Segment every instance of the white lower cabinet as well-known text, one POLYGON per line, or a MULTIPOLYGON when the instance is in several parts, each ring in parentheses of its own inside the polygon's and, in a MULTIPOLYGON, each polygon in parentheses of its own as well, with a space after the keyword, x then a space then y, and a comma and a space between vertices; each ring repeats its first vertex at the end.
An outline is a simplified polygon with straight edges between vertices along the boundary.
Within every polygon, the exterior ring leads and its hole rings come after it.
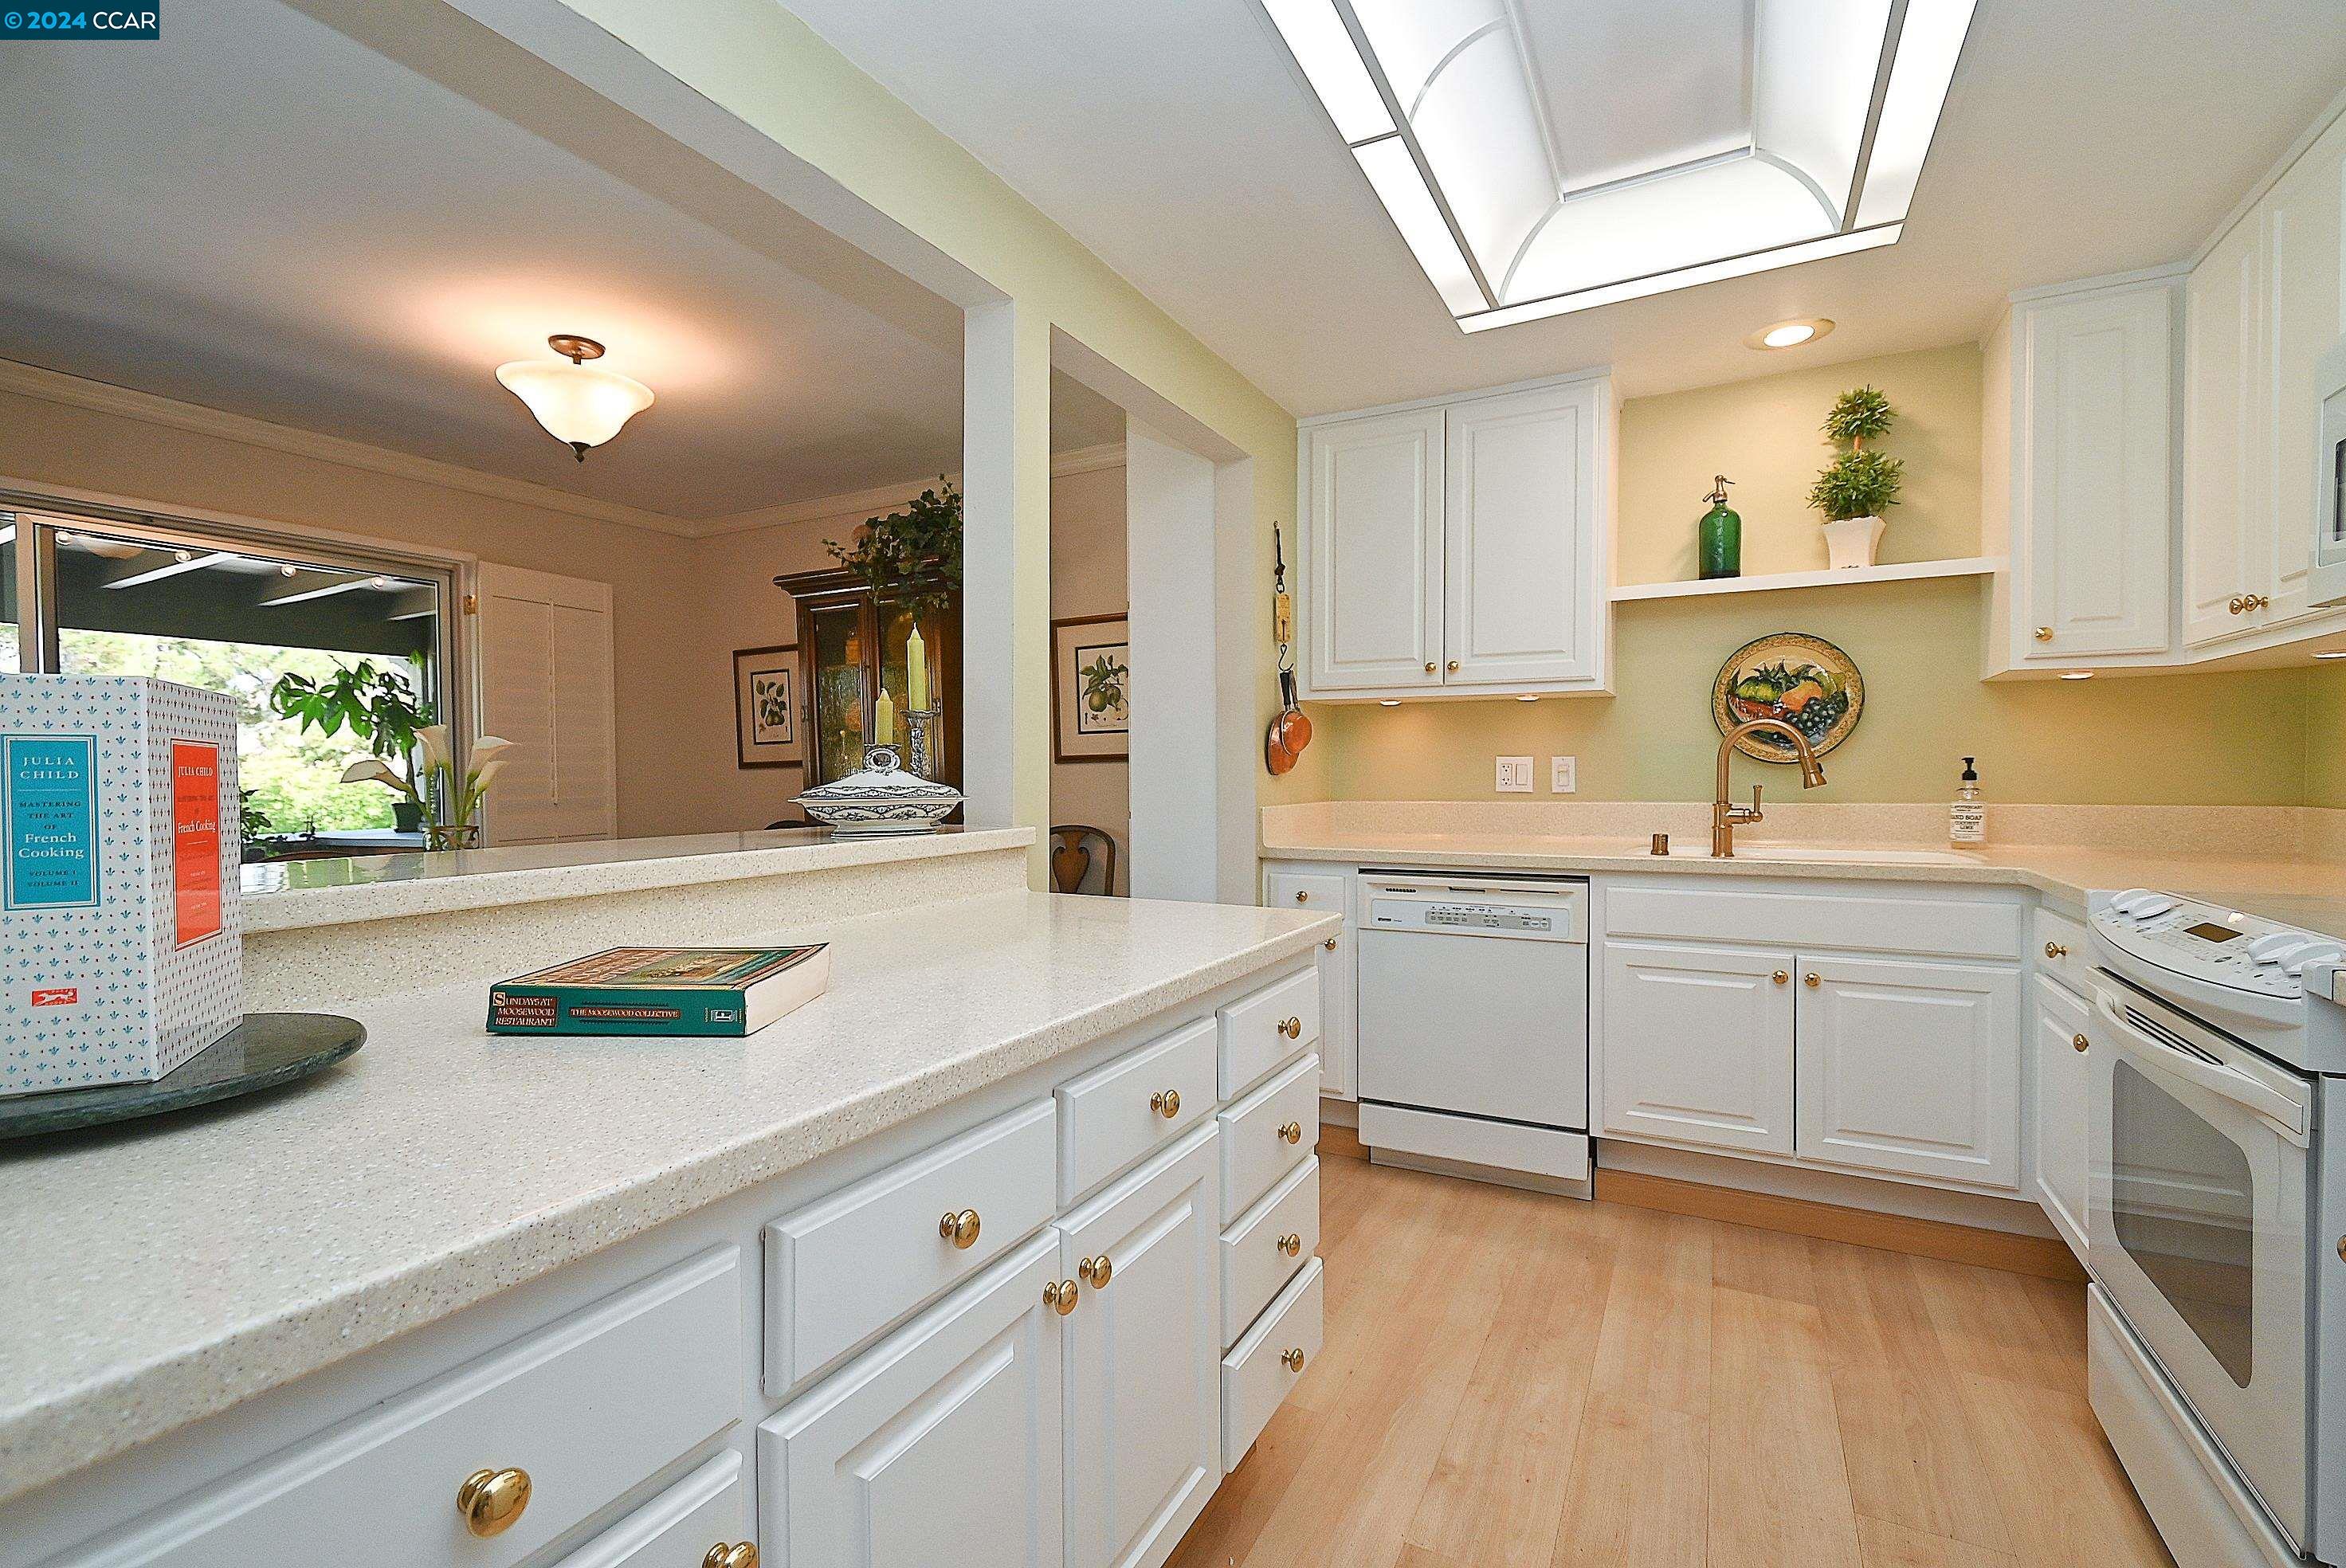
POLYGON ((1609 941, 1603 946, 1602 1125, 1607 1133, 1781 1155, 1793 1153, 1793 1004, 1789 986, 1793 953, 1609 941))
POLYGON ((1318 1356, 1322 1341, 1322 1263, 1313 1257, 1222 1360, 1222 1461, 1226 1471, 1237 1468, 1312 1359, 1318 1356))
POLYGON ((2086 1203, 2089 1187, 2088 1101, 2092 1014, 2087 1003, 2066 988, 2040 976, 2034 984, 2031 1040, 2033 1063, 2035 1188, 2040 1206, 2075 1253, 2083 1257, 2086 1250, 2086 1203))
POLYGON ((558 1568, 705 1568, 714 1554, 721 1563, 721 1551, 749 1543, 749 1481, 742 1455, 729 1448, 583 1548, 562 1558, 558 1568))
POLYGON ((1063 1414, 1065 1322, 1045 1294, 1059 1283, 1057 1234, 1048 1229, 943 1303, 922 1315, 760 1426, 761 1560, 776 1568, 1055 1568, 1063 1562, 1063 1414))
POLYGON ((1802 959, 1796 1025, 1799 1115, 1795 1151, 1805 1159, 1869 1170, 1938 1177, 1982 1186, 2015 1187, 2019 1185, 2018 973, 2011 968, 1838 957, 1802 959))
POLYGON ((1168 1557, 1219 1484, 1219 1129, 1209 1124, 1056 1225, 1059 1274, 1077 1279, 1077 1305, 1064 1321, 1064 1451, 1066 1568, 1151 1568, 1168 1557))
POLYGON ((1336 936, 1325 939, 1318 955, 1321 993, 1321 1095, 1351 1102, 1357 1095, 1357 934, 1349 904, 1353 883, 1352 868, 1314 864, 1308 867, 1265 867, 1263 901, 1266 907, 1343 915, 1346 926, 1336 936))

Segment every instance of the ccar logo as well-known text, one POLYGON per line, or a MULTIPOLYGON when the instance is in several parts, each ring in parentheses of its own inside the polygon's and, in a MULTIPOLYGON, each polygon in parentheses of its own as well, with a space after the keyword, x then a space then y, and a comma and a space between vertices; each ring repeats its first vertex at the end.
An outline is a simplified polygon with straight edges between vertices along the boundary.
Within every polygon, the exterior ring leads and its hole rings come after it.
POLYGON ((78 1000, 77 988, 72 987, 36 989, 31 993, 31 1006, 40 1007, 77 1004, 78 1000))

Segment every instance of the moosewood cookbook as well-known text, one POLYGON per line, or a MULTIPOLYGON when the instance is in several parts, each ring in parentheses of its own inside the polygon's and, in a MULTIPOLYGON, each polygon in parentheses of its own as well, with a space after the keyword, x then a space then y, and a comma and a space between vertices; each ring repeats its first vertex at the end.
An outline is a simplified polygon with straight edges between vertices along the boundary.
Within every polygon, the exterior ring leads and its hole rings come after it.
POLYGON ((615 948, 519 976, 491 988, 487 1027, 492 1033, 741 1036, 756 1032, 824 992, 831 966, 827 943, 781 948, 615 948))

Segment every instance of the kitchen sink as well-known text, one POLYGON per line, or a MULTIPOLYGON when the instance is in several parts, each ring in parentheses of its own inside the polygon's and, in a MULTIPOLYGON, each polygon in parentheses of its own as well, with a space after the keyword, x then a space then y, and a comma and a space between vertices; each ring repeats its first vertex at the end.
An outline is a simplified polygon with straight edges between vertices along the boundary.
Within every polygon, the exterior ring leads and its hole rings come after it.
POLYGON ((1984 864, 1981 856, 1958 850, 1873 848, 1862 846, 1753 842, 1747 840, 1736 845, 1735 859, 1763 860, 1954 866, 1984 864))

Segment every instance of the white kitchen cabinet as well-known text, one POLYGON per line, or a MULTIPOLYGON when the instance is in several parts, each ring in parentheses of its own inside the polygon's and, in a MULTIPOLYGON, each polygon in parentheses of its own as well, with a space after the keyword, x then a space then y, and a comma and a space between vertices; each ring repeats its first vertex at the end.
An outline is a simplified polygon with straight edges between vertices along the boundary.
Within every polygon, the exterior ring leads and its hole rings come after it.
POLYGON ((2163 653, 2172 641, 2170 441, 2175 289, 2161 280, 2031 301, 2016 308, 2012 327, 2015 353, 2011 559, 2020 575, 2012 658, 2072 664, 2103 655, 2163 653))
POLYGON ((2319 408, 2314 393, 2318 362, 2346 329, 2341 314, 2341 166, 2346 166, 2346 121, 2340 121, 2285 173, 2259 205, 2265 264, 2270 405, 2263 460, 2274 477, 2270 530, 2259 530, 2259 552, 2251 557, 2270 586, 2258 589, 2271 600, 2255 615, 2267 626, 2289 626, 2318 612, 2310 589, 2320 487, 2324 482, 2320 453, 2319 408))
POLYGON ((738 1545, 750 1540, 749 1497, 751 1489, 740 1453, 727 1448, 653 1501, 559 1561, 559 1568, 704 1568, 716 1549, 738 1545))
POLYGON ((1805 1160, 1893 1174, 1931 1176, 1982 1186, 2019 1186, 2019 974, 2010 968, 1802 955, 1796 1021, 1799 1110, 1796 1152, 1805 1160))
POLYGON ((2041 976, 2035 982, 2030 1040, 2034 1094, 2035 1185, 2042 1209, 2076 1255, 2083 1258, 2086 1249, 2086 1207, 2089 1186, 2089 1074, 2092 1016, 2087 1003, 2065 987, 2041 976))
POLYGON ((1610 676, 1609 530, 1613 499, 1614 412, 1609 380, 1586 376, 1431 404, 1311 420, 1302 426, 1299 488, 1309 514, 1305 530, 1303 695, 1319 698, 1603 691, 1610 676))
POLYGON ((1057 1224, 1059 1272, 1078 1281, 1078 1306, 1064 1321, 1066 1568, 1116 1568, 1164 1562, 1219 1481, 1219 1366, 1220 1357, 1219 1131, 1208 1125, 1057 1224))
POLYGON ((1350 1101, 1357 1095, 1357 936, 1350 905, 1352 880, 1350 867, 1315 865, 1311 869, 1265 867, 1264 899, 1265 907, 1342 914, 1345 929, 1324 942, 1317 961, 1321 983, 1321 1093, 1329 1097, 1350 1101))
POLYGON ((1604 588, 1596 476, 1598 428, 1605 413, 1598 383, 1586 382, 1468 402, 1447 409, 1446 547, 1443 632, 1446 687, 1522 687, 1599 682, 1604 588))
POLYGON ((1342 421, 1310 428, 1303 436, 1309 504, 1305 683, 1311 694, 1438 688, 1443 679, 1444 414, 1436 407, 1342 421))
POLYGON ((2259 424, 2265 379, 2264 258, 2259 225, 2245 221, 2232 229, 2191 272, 2187 290, 2187 348, 2183 610, 2185 643, 2194 648, 2254 629, 2257 622, 2242 603, 2257 585, 2257 532, 2269 527, 2273 477, 2260 461, 2259 424))
POLYGON ((1053 1568, 1063 1561, 1063 1319, 1044 1295, 1060 1278, 1058 1235, 1049 1230, 760 1425, 761 1559, 776 1568, 1053 1568))
POLYGON ((1601 1066, 1604 1131, 1726 1149, 1790 1155, 1794 1148, 1792 952, 1607 941, 1603 946, 1601 1066))

